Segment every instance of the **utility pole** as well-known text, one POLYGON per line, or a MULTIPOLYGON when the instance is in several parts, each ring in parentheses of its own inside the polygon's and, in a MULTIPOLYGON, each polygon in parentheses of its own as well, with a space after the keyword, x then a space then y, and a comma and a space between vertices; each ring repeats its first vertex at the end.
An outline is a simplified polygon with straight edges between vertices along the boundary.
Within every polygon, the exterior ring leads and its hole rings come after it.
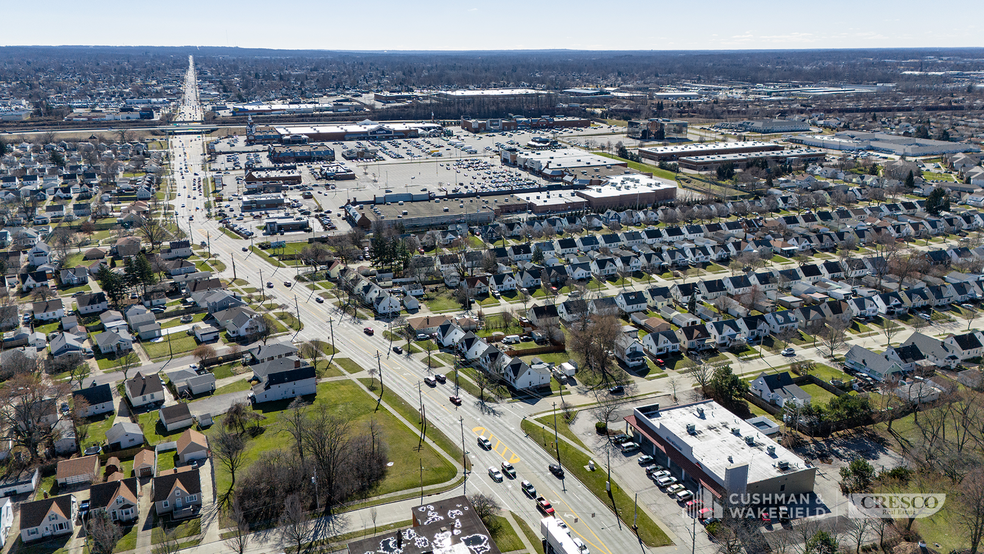
POLYGON ((328 321, 330 330, 330 340, 332 348, 332 353, 329 359, 328 364, 330 365, 337 350, 336 349, 334 344, 333 327, 333 318, 329 317, 328 321))
POLYGON ((381 399, 384 391, 383 376, 381 365, 381 356, 377 349, 376 357, 377 359, 377 366, 380 379, 380 399, 381 399))
POLYGON ((555 443, 558 465, 561 465, 561 460, 559 448, 559 439, 557 431, 556 410, 556 404, 554 401, 553 406, 553 414, 555 437, 555 443))
POLYGON ((297 314, 298 328, 296 332, 295 333, 295 338, 299 333, 301 328, 302 328, 300 315, 298 302, 297 299, 296 294, 294 295, 295 305, 295 310, 297 314))
POLYGON ((263 280, 262 273, 262 269, 259 270, 260 281, 260 285, 261 291, 262 301, 265 302, 265 284, 263 280))
POLYGON ((212 257, 210 247, 210 231, 206 231, 207 241, 207 245, 208 257, 210 258, 212 257))
POLYGON ((232 265, 233 270, 234 274, 234 281, 237 280, 236 269, 234 255, 231 255, 232 265))
POLYGON ((465 448, 464 436, 463 429, 463 418, 459 416, 459 419, 461 431, 461 446, 463 459, 462 462, 464 478, 463 483, 463 495, 467 494, 466 493, 467 487, 467 477, 468 473, 467 468, 467 452, 465 448))

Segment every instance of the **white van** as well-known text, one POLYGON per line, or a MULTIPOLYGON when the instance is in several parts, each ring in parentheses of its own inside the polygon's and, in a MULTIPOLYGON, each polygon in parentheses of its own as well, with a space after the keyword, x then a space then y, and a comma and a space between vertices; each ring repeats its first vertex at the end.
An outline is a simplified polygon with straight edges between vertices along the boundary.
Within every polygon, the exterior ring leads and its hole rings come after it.
POLYGON ((510 335, 503 338, 502 343, 504 344, 516 344, 521 342, 521 338, 517 335, 510 335))

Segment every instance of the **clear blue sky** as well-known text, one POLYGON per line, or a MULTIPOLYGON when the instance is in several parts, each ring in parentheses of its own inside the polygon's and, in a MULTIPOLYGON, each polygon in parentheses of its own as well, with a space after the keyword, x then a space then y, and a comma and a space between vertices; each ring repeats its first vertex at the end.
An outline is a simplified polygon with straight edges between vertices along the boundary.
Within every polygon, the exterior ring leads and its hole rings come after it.
POLYGON ((823 2, 742 0, 591 2, 586 1, 500 0, 489 2, 429 0, 268 1, 246 0, 178 0, 169 2, 48 0, 44 2, 7 2, 1 11, 5 23, 0 45, 198 45, 298 49, 354 50, 484 50, 499 49, 672 50, 936 47, 984 47, 984 23, 980 17, 981 0, 889 1, 828 0, 823 2))

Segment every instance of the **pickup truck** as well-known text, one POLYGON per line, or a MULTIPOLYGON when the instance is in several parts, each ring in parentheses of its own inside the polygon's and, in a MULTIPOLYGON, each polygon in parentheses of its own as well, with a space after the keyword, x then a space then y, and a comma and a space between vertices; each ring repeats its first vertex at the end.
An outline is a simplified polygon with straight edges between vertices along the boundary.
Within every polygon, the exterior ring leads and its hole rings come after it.
POLYGON ((550 516, 554 515, 555 511, 550 502, 542 496, 538 496, 536 500, 537 504, 537 508, 546 515, 550 516))

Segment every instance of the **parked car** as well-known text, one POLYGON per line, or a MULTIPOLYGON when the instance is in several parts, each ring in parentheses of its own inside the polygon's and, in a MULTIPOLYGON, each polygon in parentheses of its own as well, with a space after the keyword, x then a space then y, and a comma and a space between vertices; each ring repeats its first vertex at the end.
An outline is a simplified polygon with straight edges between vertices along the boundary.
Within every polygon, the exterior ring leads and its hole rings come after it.
POLYGON ((631 439, 627 434, 621 433, 616 435, 612 438, 612 442, 619 445, 629 441, 631 439))
POLYGON ((677 483, 669 486, 665 490, 666 493, 672 496, 686 488, 681 484, 677 483))
POLYGON ((624 393, 624 387, 621 385, 616 385, 618 386, 614 386, 609 389, 609 394, 615 395, 624 393))
POLYGON ((649 455, 644 454, 638 458, 638 461, 639 465, 646 465, 650 464, 654 462, 654 458, 653 457, 649 455))
POLYGON ((670 475, 666 475, 657 479, 656 480, 656 484, 660 487, 667 487, 671 485, 675 484, 679 481, 676 478, 670 475))
POLYGON ((639 445, 634 442, 625 442, 618 446, 623 454, 632 452, 639 449, 639 445))
POLYGON ((681 502, 692 499, 695 495, 690 491, 686 489, 676 493, 674 497, 679 502, 681 502))

